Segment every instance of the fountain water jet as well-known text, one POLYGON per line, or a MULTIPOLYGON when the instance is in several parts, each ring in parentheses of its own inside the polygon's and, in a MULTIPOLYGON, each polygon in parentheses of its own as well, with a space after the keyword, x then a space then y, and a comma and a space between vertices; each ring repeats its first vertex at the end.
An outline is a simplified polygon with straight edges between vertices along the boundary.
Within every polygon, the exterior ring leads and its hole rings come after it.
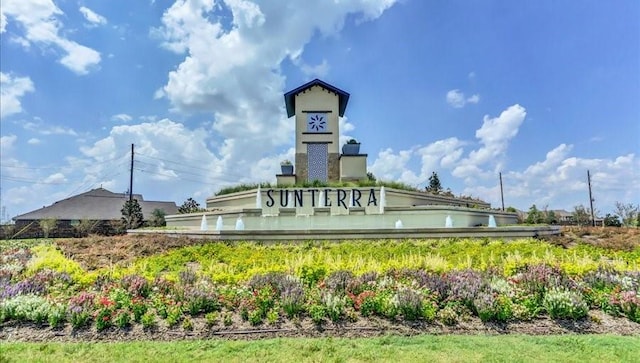
POLYGON ((223 221, 222 216, 218 216, 216 223, 216 231, 221 231, 223 228, 223 221))
POLYGON ((238 216, 237 220, 236 221, 235 230, 244 230, 245 228, 245 226, 241 216, 238 216))
POLYGON ((261 189, 260 185, 259 184, 256 194, 256 209, 260 209, 262 208, 262 204, 261 189))
POLYGON ((496 228, 497 226, 495 219, 493 215, 489 215, 488 226, 490 228, 496 228))
POLYGON ((386 205, 386 193, 385 188, 383 185, 380 189, 380 193, 379 210, 380 214, 382 214, 384 213, 384 209, 386 205))
POLYGON ((200 228, 200 230, 204 231, 208 230, 208 226, 207 222, 206 215, 203 214, 202 217, 200 228))
POLYGON ((447 215, 445 222, 445 227, 448 228, 452 228, 453 226, 453 221, 450 215, 447 215))

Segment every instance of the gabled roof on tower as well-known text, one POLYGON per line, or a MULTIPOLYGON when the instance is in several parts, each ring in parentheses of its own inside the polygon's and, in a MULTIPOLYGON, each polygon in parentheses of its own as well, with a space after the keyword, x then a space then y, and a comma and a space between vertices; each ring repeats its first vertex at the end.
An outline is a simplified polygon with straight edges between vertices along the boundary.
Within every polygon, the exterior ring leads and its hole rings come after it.
POLYGON ((341 117, 344 115, 350 94, 346 92, 325 82, 318 79, 313 80, 284 94, 286 108, 288 117, 291 117, 295 115, 295 96, 300 93, 316 85, 335 93, 339 96, 339 116, 341 117))

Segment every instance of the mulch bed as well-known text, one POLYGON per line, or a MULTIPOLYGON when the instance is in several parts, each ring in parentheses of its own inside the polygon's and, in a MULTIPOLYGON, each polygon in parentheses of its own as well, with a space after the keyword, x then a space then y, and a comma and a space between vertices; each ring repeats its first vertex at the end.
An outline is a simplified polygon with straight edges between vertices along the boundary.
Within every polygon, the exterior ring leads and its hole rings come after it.
POLYGON ((89 342, 148 341, 164 341, 206 339, 250 340, 280 337, 368 337, 388 335, 396 335, 409 336, 421 334, 444 335, 494 335, 513 334, 536 335, 589 334, 604 334, 640 336, 640 325, 625 318, 616 318, 599 311, 591 311, 587 318, 579 320, 556 320, 545 318, 507 323, 484 323, 474 316, 451 326, 436 323, 392 321, 376 318, 362 318, 354 322, 336 324, 329 322, 317 326, 309 319, 303 319, 297 322, 287 321, 273 325, 252 326, 235 315, 233 325, 226 327, 219 324, 208 328, 204 318, 192 318, 194 330, 184 330, 178 325, 170 329, 163 320, 154 328, 147 330, 138 324, 128 329, 109 328, 99 332, 93 327, 75 330, 69 325, 59 329, 54 329, 30 323, 6 323, 0 326, 0 340, 7 342, 89 342))

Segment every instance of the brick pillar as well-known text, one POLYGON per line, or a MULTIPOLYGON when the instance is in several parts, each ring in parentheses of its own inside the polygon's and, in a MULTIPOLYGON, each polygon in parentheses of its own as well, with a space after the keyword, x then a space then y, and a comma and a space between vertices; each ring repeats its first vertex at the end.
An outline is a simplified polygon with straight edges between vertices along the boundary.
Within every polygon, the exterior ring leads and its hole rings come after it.
POLYGON ((339 154, 337 153, 329 153, 328 158, 328 181, 331 182, 338 182, 340 179, 340 169, 339 154))
POLYGON ((294 172, 296 176, 296 183, 298 184, 307 181, 308 177, 308 155, 305 153, 296 153, 295 158, 295 168, 294 172))

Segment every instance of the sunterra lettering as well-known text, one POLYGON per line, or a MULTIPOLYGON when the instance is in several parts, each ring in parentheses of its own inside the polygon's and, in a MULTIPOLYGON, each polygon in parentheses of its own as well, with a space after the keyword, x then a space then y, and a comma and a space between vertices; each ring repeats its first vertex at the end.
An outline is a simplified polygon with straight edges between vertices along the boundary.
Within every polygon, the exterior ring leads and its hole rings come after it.
POLYGON ((273 207, 277 205, 280 207, 304 207, 305 201, 305 194, 309 197, 306 201, 311 203, 311 207, 331 207, 334 205, 347 209, 351 206, 355 207, 372 206, 378 206, 378 200, 375 194, 375 189, 372 188, 368 190, 368 195, 365 199, 362 193, 367 194, 367 191, 363 191, 359 189, 344 189, 338 188, 336 189, 327 188, 323 189, 268 189, 266 193, 266 207, 273 207), (319 200, 321 192, 323 195, 323 199, 319 200))

